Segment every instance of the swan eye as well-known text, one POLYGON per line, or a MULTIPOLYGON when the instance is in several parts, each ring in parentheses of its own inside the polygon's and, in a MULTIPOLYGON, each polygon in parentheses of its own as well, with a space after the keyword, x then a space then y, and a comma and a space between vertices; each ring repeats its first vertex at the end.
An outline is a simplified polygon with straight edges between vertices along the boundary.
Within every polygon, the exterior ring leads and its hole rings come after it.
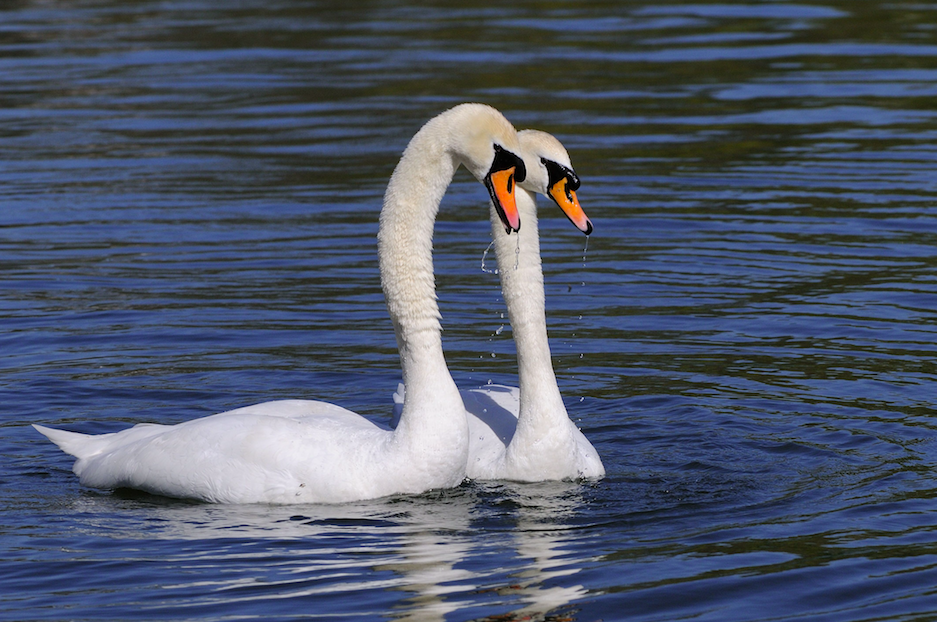
POLYGON ((578 177, 572 169, 566 166, 553 161, 542 158, 548 173, 548 187, 551 188, 564 179, 566 179, 569 188, 574 191, 580 187, 580 182, 578 177))
POLYGON ((517 182, 523 182, 526 177, 526 168, 523 159, 511 152, 506 150, 497 144, 494 144, 494 159, 489 170, 489 175, 495 172, 506 170, 514 167, 514 176, 517 182))

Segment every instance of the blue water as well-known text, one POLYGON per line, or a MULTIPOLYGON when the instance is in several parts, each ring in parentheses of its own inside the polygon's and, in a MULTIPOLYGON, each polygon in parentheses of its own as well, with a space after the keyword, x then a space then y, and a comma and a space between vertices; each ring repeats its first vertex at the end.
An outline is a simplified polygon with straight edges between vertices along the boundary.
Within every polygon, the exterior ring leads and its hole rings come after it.
MULTIPOLYGON (((937 355, 937 11, 930 3, 880 2, 602 3, 408 6, 403 3, 169 2, 6 3, 0 9, 0 372, 0 620, 280 620, 309 618, 444 620, 937 620, 937 355), (275 398, 326 399, 381 421, 387 418, 400 373, 378 280, 375 239, 382 190, 405 144, 424 121, 462 100, 498 106, 517 126, 548 130, 564 140, 583 185, 578 195, 596 227, 587 244, 552 205, 542 205, 543 252, 553 363, 571 415, 600 452, 609 475, 598 483, 466 483, 457 489, 336 506, 212 506, 80 487, 67 457, 28 426, 33 422, 91 433, 115 431, 140 422, 173 423, 275 398)), ((515 382, 514 351, 495 277, 480 268, 489 235, 485 192, 462 171, 443 202, 434 246, 447 361, 459 386, 515 382)))

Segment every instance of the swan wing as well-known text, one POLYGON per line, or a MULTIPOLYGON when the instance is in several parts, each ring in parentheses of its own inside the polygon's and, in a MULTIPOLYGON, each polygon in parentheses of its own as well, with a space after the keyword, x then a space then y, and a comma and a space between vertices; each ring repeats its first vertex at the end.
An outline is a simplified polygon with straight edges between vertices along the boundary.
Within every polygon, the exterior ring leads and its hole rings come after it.
MULTIPOLYGON (((322 402, 292 400, 255 405, 170 426, 143 424, 113 434, 86 435, 47 428, 39 429, 62 449, 78 458, 73 468, 83 485, 99 488, 132 488, 160 495, 214 502, 243 503, 253 502, 294 503, 299 501, 336 502, 381 494, 371 488, 389 478, 379 478, 362 466, 374 463, 365 455, 386 446, 391 433, 350 411, 322 402)), ((383 464, 387 476, 396 471, 393 464, 383 464)))

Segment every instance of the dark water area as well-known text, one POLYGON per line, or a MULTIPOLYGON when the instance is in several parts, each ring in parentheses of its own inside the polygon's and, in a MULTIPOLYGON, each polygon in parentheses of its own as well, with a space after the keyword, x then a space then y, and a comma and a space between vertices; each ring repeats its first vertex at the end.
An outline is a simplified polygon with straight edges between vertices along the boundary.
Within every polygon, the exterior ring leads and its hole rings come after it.
MULTIPOLYGON (((738 2, 435 3, 7 2, 0 4, 0 548, 0 620, 277 620, 314 618, 364 620, 937 620, 937 173, 937 5, 929 2, 831 1, 819 3, 738 2), (543 128, 564 141, 583 184, 578 194, 596 229, 587 243, 554 206, 541 202, 541 230, 553 364, 571 415, 602 456, 608 475, 598 483, 467 483, 453 490, 334 506, 213 506, 83 488, 71 472, 72 461, 28 426, 36 423, 96 434, 143 422, 173 423, 276 398, 326 399, 381 421, 389 417, 400 366, 378 279, 375 238, 383 188, 409 138, 430 117, 462 101, 483 101, 500 109, 518 128, 543 128)), ((433 243, 447 362, 459 387, 517 383, 514 351, 496 276, 480 270, 489 235, 485 192, 463 169, 443 201, 433 243)))

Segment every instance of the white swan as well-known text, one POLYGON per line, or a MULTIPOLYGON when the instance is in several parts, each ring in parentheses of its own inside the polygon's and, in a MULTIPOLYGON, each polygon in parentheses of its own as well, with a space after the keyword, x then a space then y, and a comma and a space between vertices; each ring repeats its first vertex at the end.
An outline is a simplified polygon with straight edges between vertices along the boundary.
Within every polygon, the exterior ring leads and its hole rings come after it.
POLYGON ((34 426, 63 450, 78 458, 73 468, 83 485, 99 488, 132 488, 167 496, 231 503, 267 502, 272 503, 341 502, 455 486, 465 479, 469 435, 462 400, 446 366, 442 348, 432 260, 432 233, 439 204, 460 163, 487 187, 506 234, 520 227, 514 196, 514 182, 524 180, 525 172, 514 127, 495 109, 479 104, 462 104, 430 120, 410 141, 388 184, 381 213, 378 240, 381 281, 397 340, 408 398, 396 429, 391 431, 341 407, 322 402, 294 400, 259 404, 171 426, 144 424, 113 434, 87 435, 34 426))
POLYGON ((502 287, 517 351, 519 388, 492 385, 461 392, 467 410, 470 436, 467 476, 473 479, 504 479, 520 481, 537 481, 604 477, 605 471, 598 453, 569 417, 556 382, 547 335, 544 291, 536 213, 536 193, 547 195, 559 205, 577 228, 588 235, 593 227, 580 206, 575 191, 580 186, 566 150, 552 134, 526 129, 518 134, 527 171, 527 178, 519 184, 516 201, 524 226, 515 236, 509 237, 497 221, 492 208, 492 230, 502 287))

